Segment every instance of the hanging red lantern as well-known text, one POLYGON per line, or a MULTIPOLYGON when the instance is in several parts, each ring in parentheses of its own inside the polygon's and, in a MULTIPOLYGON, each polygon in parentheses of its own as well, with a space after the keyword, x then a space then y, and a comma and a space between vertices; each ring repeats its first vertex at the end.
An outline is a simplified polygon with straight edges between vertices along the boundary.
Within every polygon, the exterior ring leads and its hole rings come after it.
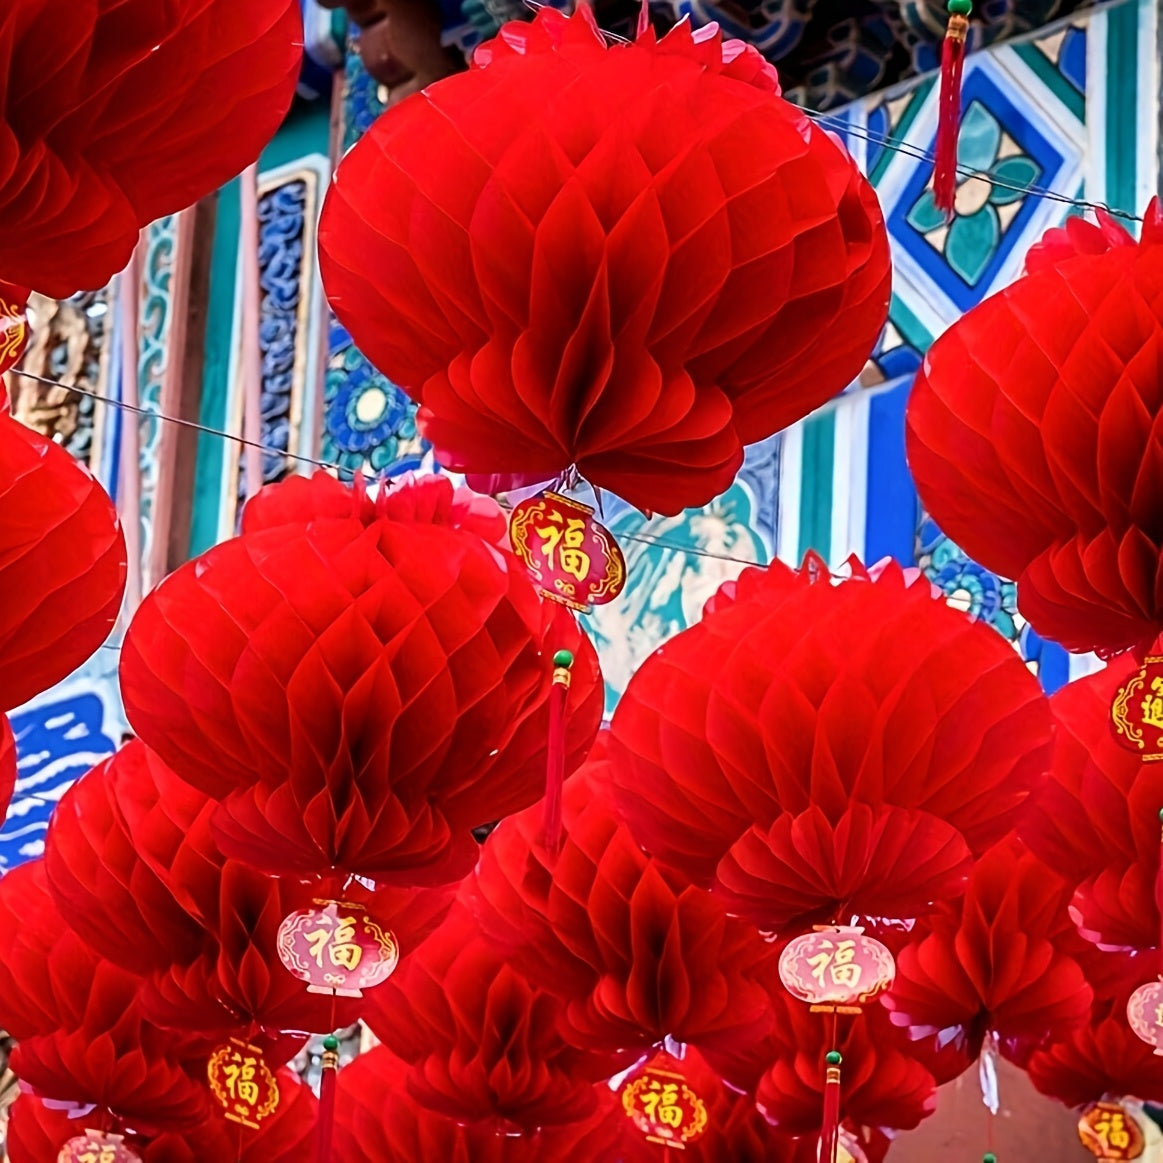
POLYGON ((624 1111, 648 1142, 681 1150, 701 1138, 707 1128, 708 1116, 706 1103, 688 1084, 679 1061, 666 1052, 659 1052, 640 1070, 633 1072, 622 1084, 620 1096, 624 1111))
MULTIPOLYGON (((29 332, 26 309, 30 292, 27 288, 17 287, 0 280, 0 377, 18 364, 27 346, 29 332)), ((0 413, 6 409, 0 400, 0 413)), ((5 395, 0 388, 0 396, 5 395)))
POLYGON ((1160 947, 1163 919, 1157 882, 1160 866, 1160 808, 1163 804, 1163 764, 1145 763, 1116 740, 1110 726, 1110 708, 1118 690, 1138 669, 1132 656, 1116 659, 1099 672, 1067 684, 1050 699, 1056 729, 1053 756, 1044 781, 1020 823, 1020 835, 1042 861, 1068 878, 1074 890, 1069 911, 1080 933, 1090 941, 1110 949, 1146 950, 1160 947))
POLYGON ((494 501, 460 497, 445 478, 408 479, 382 487, 375 501, 321 473, 306 481, 271 486, 245 514, 242 533, 177 570, 146 598, 126 634, 120 676, 127 714, 139 735, 182 777, 221 801, 212 824, 221 851, 267 872, 302 878, 341 871, 400 886, 449 883, 470 871, 479 850, 471 830, 535 802, 545 789, 554 650, 567 649, 575 656, 561 753, 567 770, 582 761, 600 722, 605 695, 595 651, 571 614, 540 599, 519 561, 496 543, 505 537, 504 515, 494 501))
POLYGON ((896 565, 872 579, 856 562, 853 577, 836 585, 823 563, 811 556, 798 573, 780 563, 750 571, 709 603, 703 619, 649 658, 632 677, 612 719, 613 780, 619 809, 636 840, 662 864, 714 890, 729 912, 746 918, 766 932, 785 933, 851 916, 915 917, 962 890, 974 855, 1002 837, 1043 771, 1050 747, 1050 715, 1038 683, 1000 635, 935 598, 926 578, 908 581, 896 565))
POLYGON ((362 991, 380 985, 394 972, 399 960, 399 947, 392 933, 383 929, 368 914, 364 906, 347 902, 315 900, 313 908, 295 911, 283 921, 278 933, 278 956, 289 972, 309 984, 308 991, 347 997, 361 997, 362 991))
POLYGON ((1128 677, 1120 686, 1111 706, 1111 720, 1116 739, 1124 746, 1133 751, 1145 762, 1163 761, 1163 655, 1147 655, 1138 670, 1128 677))
POLYGON ((113 503, 91 473, 62 447, 4 414, 0 414, 0 551, 0 590, 6 597, 0 609, 0 709, 14 708, 60 681, 90 657, 111 631, 119 610, 126 578, 127 560, 125 545, 113 503))
POLYGON ((124 1136, 92 1130, 88 1130, 84 1134, 70 1139, 61 1149, 56 1163, 140 1163, 139 1156, 126 1145, 124 1136))
POLYGON ((280 1102, 280 1093, 276 1079, 264 1059, 262 1049, 231 1037, 228 1043, 215 1050, 207 1062, 207 1077, 212 1095, 223 1109, 227 1120, 257 1131, 265 1119, 274 1113, 280 1102))
POLYGON ((805 416, 856 379, 887 317, 891 266, 884 221, 871 188, 837 140, 780 97, 776 71, 751 47, 679 24, 659 42, 647 25, 634 43, 609 43, 586 5, 570 16, 545 7, 530 24, 512 23, 474 53, 473 66, 391 109, 342 160, 319 226, 321 267, 329 300, 363 352, 420 403, 419 423, 443 464, 458 471, 552 479, 574 466, 597 488, 608 488, 641 508, 669 514, 709 501, 729 486, 743 460, 743 448, 805 416))
POLYGON ((1125 1161, 1137 1159, 1143 1154, 1145 1147, 1145 1138, 1137 1121, 1119 1103, 1104 1101, 1090 1104, 1082 1113, 1078 1123, 1078 1133, 1081 1144, 1101 1161, 1125 1161))
POLYGON ((1163 589, 1159 587, 1163 542, 1156 501, 1161 400, 1158 352, 1163 341, 1163 294, 1159 286, 1163 217, 1156 201, 1147 210, 1139 243, 1103 211, 1096 226, 1074 217, 1028 253, 1026 275, 965 314, 931 346, 908 401, 907 457, 924 506, 944 532, 978 563, 1017 582, 1018 607, 1039 634, 1074 651, 1118 652, 1130 647, 1147 647, 1163 629, 1163 589))
POLYGON ((779 974, 784 986, 794 997, 811 1004, 812 1012, 860 1013, 863 1007, 890 988, 896 975, 892 952, 879 940, 865 935, 862 928, 854 926, 822 926, 789 942, 780 955, 779 974))
POLYGON ((18 1041, 10 1062, 20 1079, 41 1098, 101 1109, 113 1118, 143 1131, 185 1130, 199 1125, 207 1113, 206 1091, 191 1074, 205 1049, 197 1034, 162 1029, 148 1019, 141 1002, 141 979, 100 957, 67 926, 48 891, 42 861, 32 861, 10 871, 0 878, 0 1025, 18 1041))
POLYGON ((298 0, 184 0, 159 6, 154 0, 129 0, 91 5, 63 25, 55 11, 35 0, 6 0, 0 15, 0 156, 0 218, 6 226, 0 244, 0 276, 57 298, 102 286, 126 264, 143 225, 187 207, 219 187, 253 161, 279 126, 291 102, 300 69, 303 37, 298 0))
POLYGON ((548 491, 519 503, 512 512, 509 529, 513 550, 529 571, 543 596, 580 612, 589 612, 593 605, 607 604, 620 594, 626 582, 626 564, 619 546, 607 529, 592 519, 593 508, 548 491))
POLYGON ((366 995, 363 1018, 376 1036, 407 1064, 407 1089, 424 1107, 463 1122, 487 1120, 511 1132, 573 1122, 588 1117, 596 1107, 593 1084, 631 1065, 638 1053, 573 1047, 562 1037, 563 1002, 530 981, 518 966, 481 933, 463 900, 457 902, 440 928, 406 960, 390 981, 366 995))
POLYGON ((715 897, 646 857, 617 816, 609 789, 609 764, 591 760, 565 782, 563 842, 553 851, 542 840, 538 806, 504 820, 485 842, 474 877, 465 886, 482 934, 512 965, 563 1004, 559 1025, 563 1037, 577 1047, 614 1054, 621 1050, 647 1051, 667 1038, 704 1046, 732 1044, 762 1036, 771 1017, 764 982, 771 950, 748 923, 727 915, 715 897))
POLYGON ((964 1046, 969 1056, 976 1059, 989 1032, 996 1034, 1002 1053, 1019 1064, 1034 1049, 1086 1022, 1093 996, 1082 969, 1070 952, 1080 943, 1066 911, 1072 888, 1011 836, 986 852, 976 864, 962 900, 942 903, 926 921, 926 931, 911 936, 897 956, 897 975, 892 990, 882 998, 895 1024, 908 1029, 910 1037, 964 1046))

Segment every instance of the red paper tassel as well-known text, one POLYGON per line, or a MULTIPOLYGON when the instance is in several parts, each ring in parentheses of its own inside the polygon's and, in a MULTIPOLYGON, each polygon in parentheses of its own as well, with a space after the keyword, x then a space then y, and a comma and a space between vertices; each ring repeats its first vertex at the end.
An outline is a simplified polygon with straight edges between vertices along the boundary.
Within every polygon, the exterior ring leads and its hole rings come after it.
POLYGON ((819 1156, 820 1163, 837 1163, 840 1114, 841 1054, 834 1050, 828 1052, 825 1059, 826 1068, 819 1156))
POLYGON ((328 1035, 323 1043, 322 1069, 317 1120, 316 1163, 331 1163, 332 1155, 332 1140, 338 1067, 338 1039, 333 1035, 328 1035))
POLYGON ((969 24, 968 17, 972 10, 971 0, 948 0, 949 19, 943 44, 939 99, 939 117, 936 141, 933 189, 935 206, 948 217, 953 216, 957 182, 957 158, 961 113, 961 90, 966 41, 969 24))
POLYGON ((567 704, 574 658, 569 650, 560 650, 554 656, 553 686, 550 694, 545 803, 543 821, 544 845, 555 854, 560 847, 562 830, 562 797, 565 769, 565 729, 567 704))

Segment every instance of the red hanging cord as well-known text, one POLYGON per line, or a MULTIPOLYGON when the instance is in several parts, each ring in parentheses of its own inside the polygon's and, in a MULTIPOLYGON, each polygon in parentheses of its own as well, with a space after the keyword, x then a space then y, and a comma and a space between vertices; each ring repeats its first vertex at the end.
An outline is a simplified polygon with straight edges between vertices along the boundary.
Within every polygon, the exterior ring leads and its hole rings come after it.
POLYGON ((820 1163, 837 1163, 839 1139, 841 1070, 842 1056, 838 1051, 832 1050, 825 1055, 826 1068, 819 1156, 820 1163))
POLYGON ((323 1042, 322 1068, 317 1119, 316 1163, 331 1163, 332 1155, 332 1138, 338 1066, 338 1039, 333 1035, 328 1035, 323 1042))
POLYGON ((545 845, 550 852, 555 853, 560 849, 562 831, 562 800, 565 771, 565 733, 567 704, 571 679, 571 669, 575 658, 569 650, 560 650, 554 656, 553 682, 549 698, 549 724, 548 729, 546 786, 543 819, 543 834, 545 845))
POLYGON ((1161 826, 1160 857, 1155 883, 1155 901, 1161 921, 1160 949, 1163 949, 1163 809, 1159 810, 1159 818, 1161 826))
POLYGON ((953 216, 957 182, 957 157, 961 115, 961 91, 966 41, 969 25, 968 18, 972 10, 972 0, 948 0, 949 19, 942 49, 939 101, 939 116, 936 140, 933 179, 934 205, 948 217, 953 216))

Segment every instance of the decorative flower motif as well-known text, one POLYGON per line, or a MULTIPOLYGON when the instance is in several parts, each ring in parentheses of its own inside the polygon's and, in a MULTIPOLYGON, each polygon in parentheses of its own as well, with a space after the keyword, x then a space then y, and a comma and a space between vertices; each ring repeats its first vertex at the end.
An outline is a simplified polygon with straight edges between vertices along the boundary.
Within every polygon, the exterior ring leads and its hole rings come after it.
POLYGON ((1024 197, 1024 188, 1037 181, 1042 172, 1041 165, 1025 154, 992 113, 979 101, 972 101, 963 117, 958 150, 958 164, 985 177, 964 176, 958 184, 955 201, 956 218, 947 225, 944 214, 934 205, 932 188, 925 188, 907 215, 907 221, 941 253, 949 265, 969 286, 975 286, 986 269, 1024 197))

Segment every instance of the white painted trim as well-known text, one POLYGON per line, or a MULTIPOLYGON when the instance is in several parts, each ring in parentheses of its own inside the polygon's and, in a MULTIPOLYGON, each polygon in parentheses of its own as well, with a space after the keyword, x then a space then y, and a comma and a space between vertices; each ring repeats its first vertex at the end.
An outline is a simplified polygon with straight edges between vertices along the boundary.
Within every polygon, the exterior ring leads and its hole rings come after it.
POLYGON ((779 468, 778 518, 776 555, 787 564, 798 565, 800 510, 802 486, 802 457, 803 423, 799 422, 785 430, 782 437, 779 468))

